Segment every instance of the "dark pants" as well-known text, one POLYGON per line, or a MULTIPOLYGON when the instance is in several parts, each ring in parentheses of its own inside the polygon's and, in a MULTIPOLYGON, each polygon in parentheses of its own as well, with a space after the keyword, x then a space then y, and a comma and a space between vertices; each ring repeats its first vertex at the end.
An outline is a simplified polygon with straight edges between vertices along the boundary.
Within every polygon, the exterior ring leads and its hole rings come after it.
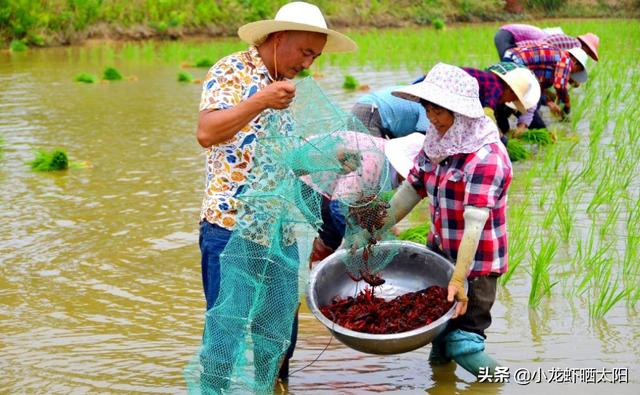
POLYGON ((390 138, 394 138, 390 131, 383 127, 382 121, 377 107, 371 104, 357 103, 352 107, 352 114, 361 121, 364 126, 368 129, 370 134, 375 137, 390 138))
MULTIPOLYGON (((214 306, 220 292, 221 275, 220 268, 220 255, 223 251, 231 238, 232 232, 219 226, 203 221, 200 227, 199 243, 201 251, 201 259, 202 279, 207 305, 207 310, 209 310, 214 306)), ((298 322, 297 310, 293 322, 290 343, 285 355, 285 361, 291 358, 293 354, 297 340, 298 322)), ((286 247, 295 250, 290 251, 291 256, 297 254, 297 246, 286 247)), ((297 278, 290 286, 294 287, 297 294, 297 278)), ((284 362, 283 366, 288 365, 284 362)), ((282 371, 279 375, 282 377, 282 371)))
POLYGON ((321 206, 322 224, 319 232, 319 236, 326 245, 334 250, 338 248, 342 242, 345 231, 345 218, 342 210, 344 206, 339 201, 333 200, 323 197, 321 206))
MULTIPOLYGON (((503 104, 497 106, 494 112, 494 117, 495 115, 497 125, 502 134, 507 134, 510 128, 509 119, 510 115, 519 115, 520 113, 514 110, 503 104)), ((546 128, 546 125, 540 114, 540 108, 542 103, 539 102, 532 121, 528 128, 531 129, 541 129, 546 128)))
POLYGON ((494 35, 494 43, 498 53, 498 58, 502 59, 506 50, 516 47, 516 43, 513 34, 505 30, 501 29, 494 35))
POLYGON ((447 332, 458 329, 470 332, 476 333, 486 338, 485 331, 491 324, 492 321, 490 311, 495 301, 497 284, 497 276, 493 275, 487 275, 474 278, 469 281, 468 302, 466 314, 450 321, 447 327, 447 332))

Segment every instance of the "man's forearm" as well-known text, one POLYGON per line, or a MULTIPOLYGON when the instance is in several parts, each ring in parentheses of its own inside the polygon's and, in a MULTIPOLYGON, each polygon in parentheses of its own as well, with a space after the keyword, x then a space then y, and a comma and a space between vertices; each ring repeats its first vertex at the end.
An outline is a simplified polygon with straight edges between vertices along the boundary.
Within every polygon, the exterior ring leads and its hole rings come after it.
POLYGON ((197 133, 197 140, 202 147, 207 148, 230 139, 241 129, 245 126, 265 109, 259 100, 253 100, 249 99, 232 108, 221 110, 204 110, 200 112, 197 133))

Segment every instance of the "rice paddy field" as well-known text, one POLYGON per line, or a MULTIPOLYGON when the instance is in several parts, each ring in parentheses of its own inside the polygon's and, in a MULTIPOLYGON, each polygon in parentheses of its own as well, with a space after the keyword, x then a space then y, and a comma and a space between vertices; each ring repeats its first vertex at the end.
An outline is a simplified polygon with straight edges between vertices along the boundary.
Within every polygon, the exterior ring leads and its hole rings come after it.
MULTIPOLYGON (((204 153, 194 138, 201 84, 208 66, 226 54, 246 47, 236 39, 208 41, 148 42, 94 42, 83 46, 0 52, 0 372, 0 393, 93 394, 186 393, 182 370, 200 344, 204 310, 197 233, 204 174, 204 153), (59 149, 67 151, 69 162, 82 164, 62 171, 36 172, 29 165, 39 151, 59 149)), ((588 82, 570 91, 573 105, 570 117, 560 122, 544 111, 554 141, 522 141, 530 158, 514 163, 514 178, 509 197, 509 272, 502 277, 486 347, 508 373, 502 383, 482 383, 454 364, 436 368, 428 364, 429 346, 402 355, 378 356, 360 353, 341 345, 302 305, 299 339, 288 383, 278 385, 275 392, 297 394, 426 393, 515 394, 638 394, 640 388, 640 138, 640 21, 625 19, 530 21, 542 27, 561 26, 570 36, 592 31, 600 37, 600 63, 590 63, 588 82)), ((364 91, 411 82, 438 62, 483 68, 498 60, 492 39, 499 23, 420 29, 350 31, 361 49, 353 55, 323 55, 310 70, 331 98, 347 111, 364 91), (357 83, 356 89, 344 90, 343 83, 348 75, 357 83)), ((423 223, 428 218, 424 201, 400 227, 406 229, 423 223)), ((305 279, 306 256, 301 257, 301 279, 305 279)), ((302 256, 310 247, 301 245, 302 256)))

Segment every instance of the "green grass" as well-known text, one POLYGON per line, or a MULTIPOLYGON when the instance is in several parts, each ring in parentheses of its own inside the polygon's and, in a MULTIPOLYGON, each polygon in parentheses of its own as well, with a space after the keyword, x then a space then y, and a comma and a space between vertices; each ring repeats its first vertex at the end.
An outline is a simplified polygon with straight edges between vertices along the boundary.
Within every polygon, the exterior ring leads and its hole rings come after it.
POLYGON ((23 52, 27 50, 28 48, 26 44, 21 40, 19 40, 13 39, 15 40, 12 40, 9 47, 11 52, 23 52))

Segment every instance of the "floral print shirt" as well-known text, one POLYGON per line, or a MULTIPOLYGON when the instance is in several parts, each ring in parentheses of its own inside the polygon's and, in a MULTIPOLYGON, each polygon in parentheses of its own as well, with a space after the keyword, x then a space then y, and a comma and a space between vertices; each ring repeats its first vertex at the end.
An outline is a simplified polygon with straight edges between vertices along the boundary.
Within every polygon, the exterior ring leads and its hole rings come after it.
MULTIPOLYGON (((231 139, 214 145, 208 148, 206 154, 206 169, 205 192, 201 210, 200 219, 230 230, 239 229, 247 239, 268 246, 272 237, 273 224, 262 221, 255 208, 245 204, 240 195, 248 184, 251 189, 255 182, 274 184, 282 174, 261 171, 263 166, 256 166, 256 159, 261 150, 256 151, 257 140, 266 136, 266 120, 277 111, 269 109, 264 111, 237 132, 231 139)), ((232 54, 221 59, 208 70, 204 83, 199 110, 222 110, 231 108, 246 100, 273 81, 255 46, 247 50, 232 54)), ((287 225, 282 229, 284 245, 292 244, 294 240, 291 227, 287 225)), ((278 111, 284 125, 292 121, 286 111, 278 111)), ((280 130, 292 130, 291 125, 280 130)), ((263 212, 264 206, 258 210, 263 212)))

